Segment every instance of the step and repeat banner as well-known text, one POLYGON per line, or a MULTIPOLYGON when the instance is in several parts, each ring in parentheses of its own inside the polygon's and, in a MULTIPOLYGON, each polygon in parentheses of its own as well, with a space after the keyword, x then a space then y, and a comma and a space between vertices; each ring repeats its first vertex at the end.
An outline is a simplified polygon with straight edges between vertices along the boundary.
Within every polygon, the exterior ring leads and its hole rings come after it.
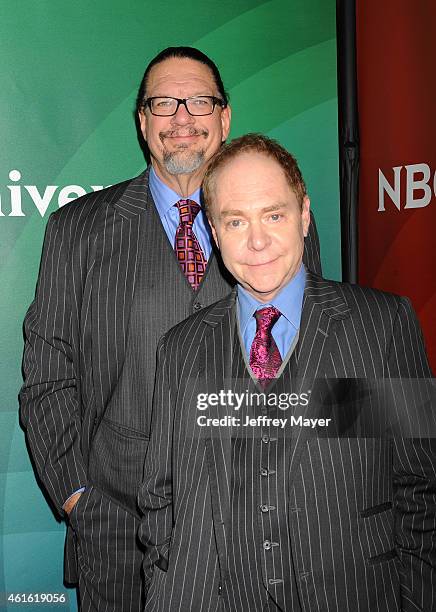
POLYGON ((360 139, 359 254, 359 283, 409 296, 421 322, 432 367, 436 372, 436 276, 435 272, 436 184, 436 123, 435 118, 436 82, 433 76, 436 51, 436 4, 430 0, 414 3, 390 0, 381 3, 376 0, 357 0, 357 26, 358 96, 360 139))
MULTIPOLYGON (((196 46, 213 58, 219 66, 234 109, 231 138, 249 131, 260 131, 278 139, 297 156, 306 179, 319 229, 325 276, 340 279, 340 236, 338 182, 336 73, 335 1, 331 0, 271 0, 223 0, 219 3, 134 0, 127 3, 116 0, 96 1, 2 0, 0 8, 0 136, 0 358, 1 370, 0 421, 0 594, 58 594, 64 610, 76 610, 75 593, 62 586, 64 525, 57 522, 36 483, 19 424, 17 396, 21 384, 22 320, 34 292, 45 225, 51 212, 79 196, 138 174, 146 165, 138 144, 132 113, 137 89, 147 62, 164 47, 178 45, 196 46)), ((6 599, 3 610, 34 611, 36 603, 15 603, 6 599)), ((43 606, 57 605, 53 598, 45 598, 43 606)), ((429 157, 422 156, 413 161, 429 163, 429 157)))

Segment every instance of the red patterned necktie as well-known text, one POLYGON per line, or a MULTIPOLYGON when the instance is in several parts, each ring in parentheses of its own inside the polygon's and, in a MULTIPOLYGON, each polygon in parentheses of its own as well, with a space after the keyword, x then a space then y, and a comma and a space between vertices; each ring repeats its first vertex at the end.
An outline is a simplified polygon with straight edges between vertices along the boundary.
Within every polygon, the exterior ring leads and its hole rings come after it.
POLYGON ((177 259, 187 279, 195 292, 198 289, 206 269, 207 261, 204 254, 192 229, 193 223, 197 215, 200 210, 200 206, 194 201, 187 199, 181 199, 174 205, 179 209, 180 221, 176 231, 175 240, 175 251, 177 259))
POLYGON ((264 389, 276 375, 282 363, 282 360, 278 349, 271 332, 272 328, 281 315, 280 311, 271 305, 255 312, 255 316, 257 325, 256 333, 250 351, 250 366, 255 376, 259 381, 260 384, 264 389))

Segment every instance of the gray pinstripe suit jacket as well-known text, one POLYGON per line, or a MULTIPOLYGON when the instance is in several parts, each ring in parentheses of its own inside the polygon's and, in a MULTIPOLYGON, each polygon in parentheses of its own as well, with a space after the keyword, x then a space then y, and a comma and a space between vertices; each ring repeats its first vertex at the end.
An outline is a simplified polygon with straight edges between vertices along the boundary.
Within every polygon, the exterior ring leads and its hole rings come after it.
MULTIPOLYGON (((62 208, 51 216, 47 226, 36 294, 25 318, 26 344, 23 365, 26 380, 21 392, 21 418, 38 474, 57 512, 63 516, 62 505, 73 492, 83 485, 100 489, 113 503, 104 505, 114 517, 111 529, 116 530, 119 507, 124 510, 122 529, 130 533, 130 544, 120 543, 118 549, 135 548, 136 494, 147 446, 157 341, 165 331, 201 307, 213 303, 228 292, 232 283, 215 256, 211 256, 205 278, 196 294, 192 291, 178 265, 159 221, 152 211, 154 205, 148 189, 148 171, 136 178, 84 197, 62 208), (116 392, 125 359, 130 311, 138 275, 146 273, 150 288, 147 303, 154 317, 148 326, 144 348, 147 367, 144 373, 144 403, 132 413, 131 407, 125 405, 118 421, 103 428, 106 408, 116 392), (101 440, 106 434, 106 451, 98 452, 95 443, 97 432, 101 440), (142 251, 145 255, 147 270, 138 269, 142 251), (119 473, 128 456, 128 469, 119 473), (91 467, 88 459, 94 450, 91 467)), ((312 269, 320 270, 318 237, 314 228, 305 245, 305 260, 312 269)), ((77 580, 71 529, 68 529, 66 564, 66 578, 70 583, 77 580)), ((107 581, 124 580, 126 559, 111 559, 110 566, 120 563, 120 571, 107 581)), ((102 551, 96 551, 88 566, 102 559, 102 551)), ((84 513, 85 496, 76 505, 84 513)), ((78 529, 78 510, 72 513, 78 529)), ((125 591, 133 592, 137 587, 132 583, 125 591)), ((125 609, 136 609, 130 600, 125 609)), ((127 579, 139 581, 139 575, 127 579)))
MULTIPOLYGON (((308 429, 296 427, 292 433, 289 472, 287 486, 289 533, 301 610, 322 612, 427 611, 436 610, 436 452, 434 440, 310 438, 308 429)), ((138 502, 144 514, 139 534, 148 549, 144 564, 146 576, 151 576, 150 564, 155 563, 145 608, 147 612, 212 611, 224 609, 230 535, 231 443, 227 428, 197 428, 196 393, 229 388, 234 332, 234 294, 181 323, 165 335, 160 343, 151 438, 138 502)), ((372 378, 431 377, 418 322, 407 299, 373 290, 328 281, 309 273, 305 290, 299 341, 293 355, 295 377, 303 389, 312 387, 315 377, 372 378)), ((233 612, 245 610, 243 597, 230 606, 233 612)))

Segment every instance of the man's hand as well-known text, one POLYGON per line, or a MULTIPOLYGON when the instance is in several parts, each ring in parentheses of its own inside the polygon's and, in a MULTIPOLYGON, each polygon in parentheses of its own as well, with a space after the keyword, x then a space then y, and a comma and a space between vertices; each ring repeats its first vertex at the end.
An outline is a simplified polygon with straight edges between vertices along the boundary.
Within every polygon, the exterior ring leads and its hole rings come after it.
POLYGON ((63 506, 63 510, 69 515, 79 499, 83 492, 79 492, 74 494, 67 500, 63 506))

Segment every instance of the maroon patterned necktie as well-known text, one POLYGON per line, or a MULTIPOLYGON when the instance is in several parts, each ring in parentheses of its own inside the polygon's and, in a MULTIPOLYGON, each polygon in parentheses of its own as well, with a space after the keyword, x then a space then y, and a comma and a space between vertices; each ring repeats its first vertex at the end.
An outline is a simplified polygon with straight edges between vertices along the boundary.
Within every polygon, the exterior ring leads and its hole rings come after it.
POLYGON ((192 228, 195 219, 201 207, 194 201, 187 199, 181 199, 174 205, 179 209, 180 221, 176 231, 175 240, 175 251, 177 259, 187 279, 195 292, 198 289, 206 269, 207 261, 195 235, 192 228))
POLYGON ((282 363, 282 360, 278 349, 271 332, 272 328, 281 315, 280 311, 271 305, 255 312, 255 316, 257 325, 256 333, 250 351, 250 366, 255 376, 261 385, 264 389, 276 375, 282 363))

